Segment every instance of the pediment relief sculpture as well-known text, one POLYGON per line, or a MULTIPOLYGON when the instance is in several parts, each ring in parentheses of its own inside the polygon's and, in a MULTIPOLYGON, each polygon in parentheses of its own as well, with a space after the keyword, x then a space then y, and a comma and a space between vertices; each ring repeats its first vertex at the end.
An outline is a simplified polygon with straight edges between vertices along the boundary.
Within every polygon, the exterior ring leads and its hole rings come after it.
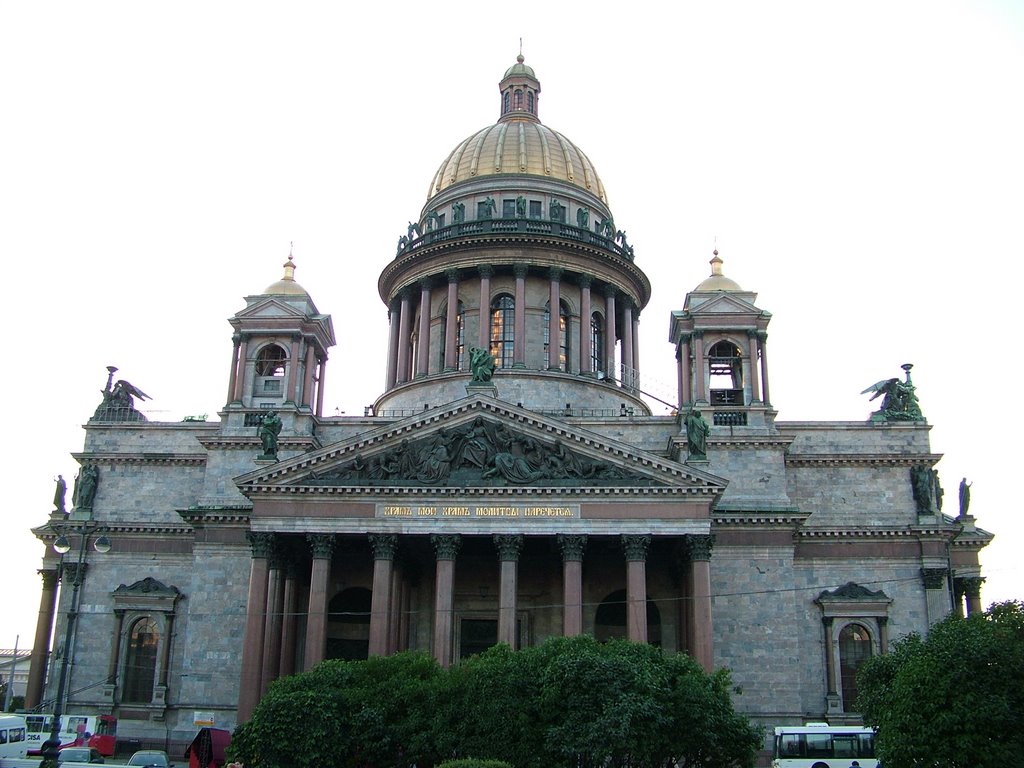
POLYGON ((477 417, 473 422, 456 428, 443 428, 418 440, 404 439, 399 444, 369 456, 357 455, 349 462, 322 472, 313 472, 297 482, 302 485, 457 486, 593 486, 612 485, 655 486, 664 483, 616 465, 596 460, 569 450, 565 443, 557 438, 551 442, 510 430, 503 424, 477 417))

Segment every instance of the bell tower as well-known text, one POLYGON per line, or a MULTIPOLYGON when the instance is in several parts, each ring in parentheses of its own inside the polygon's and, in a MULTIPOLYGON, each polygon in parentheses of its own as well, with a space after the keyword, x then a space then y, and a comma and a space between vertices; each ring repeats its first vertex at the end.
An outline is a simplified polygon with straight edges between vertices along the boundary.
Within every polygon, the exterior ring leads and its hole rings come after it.
POLYGON ((229 376, 226 410, 272 410, 322 415, 323 391, 328 349, 336 344, 331 317, 320 313, 308 293, 294 279, 295 265, 291 254, 284 265, 284 276, 259 294, 246 297, 246 307, 229 319, 234 331, 234 345, 229 376))
POLYGON ((775 414, 770 405, 766 348, 767 328, 772 314, 755 306, 757 293, 743 290, 735 281, 723 275, 722 260, 715 249, 711 262, 712 274, 686 295, 683 310, 672 312, 669 340, 676 346, 678 381, 678 399, 682 412, 694 407, 712 411, 714 427, 771 427, 775 414))

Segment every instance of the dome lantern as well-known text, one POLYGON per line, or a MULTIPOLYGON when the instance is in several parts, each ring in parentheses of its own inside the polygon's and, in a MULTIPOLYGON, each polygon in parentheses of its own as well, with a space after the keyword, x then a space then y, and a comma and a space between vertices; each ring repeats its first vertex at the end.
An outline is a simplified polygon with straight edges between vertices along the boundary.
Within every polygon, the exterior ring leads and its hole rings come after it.
POLYGON ((539 102, 540 84, 532 68, 524 64, 524 57, 521 52, 517 58, 517 63, 510 67, 499 84, 501 103, 499 122, 514 119, 527 119, 539 122, 538 110, 539 102))

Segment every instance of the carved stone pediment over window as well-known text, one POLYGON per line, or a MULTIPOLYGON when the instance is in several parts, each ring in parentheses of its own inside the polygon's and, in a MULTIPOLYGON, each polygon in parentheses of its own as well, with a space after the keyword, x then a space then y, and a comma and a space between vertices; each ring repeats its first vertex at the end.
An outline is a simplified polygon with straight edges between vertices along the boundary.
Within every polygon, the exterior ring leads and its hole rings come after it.
POLYGON ((115 610, 173 612, 177 601, 183 596, 179 589, 174 586, 167 586, 152 577, 147 577, 128 585, 122 584, 114 590, 112 594, 115 610))

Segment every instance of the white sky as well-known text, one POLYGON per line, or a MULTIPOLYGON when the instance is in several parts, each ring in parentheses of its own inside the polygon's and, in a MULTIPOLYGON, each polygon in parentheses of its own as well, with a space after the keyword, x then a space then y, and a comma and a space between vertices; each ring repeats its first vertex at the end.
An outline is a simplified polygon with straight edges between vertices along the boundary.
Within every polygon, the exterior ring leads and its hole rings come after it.
POLYGON ((325 413, 361 414, 382 388, 388 323, 375 283, 409 220, 418 218, 433 173, 458 141, 498 118, 498 81, 520 48, 542 82, 541 119, 585 150, 602 176, 618 226, 626 230, 655 291, 641 321, 641 366, 646 380, 674 381, 668 315, 706 275, 716 237, 727 275, 759 294, 758 305, 774 313, 768 343, 772 399, 781 420, 863 420, 876 405, 859 391, 912 362, 919 394, 952 515, 961 476, 974 481, 971 513, 998 538, 983 554, 984 602, 1024 597, 1024 572, 1016 549, 1024 540, 1015 480, 1023 349, 1016 311, 1024 250, 1024 3, 975 2, 475 3, 58 2, 0 1, 0 252, 7 266, 3 320, 8 358, 4 504, 0 510, 0 648, 31 645, 39 599, 41 545, 28 530, 47 521, 57 472, 71 483, 84 436, 81 426, 98 404, 108 365, 151 396, 155 419, 216 412, 225 401, 231 346, 227 318, 277 278, 293 240, 298 280, 333 318, 339 341, 328 366, 325 413))

